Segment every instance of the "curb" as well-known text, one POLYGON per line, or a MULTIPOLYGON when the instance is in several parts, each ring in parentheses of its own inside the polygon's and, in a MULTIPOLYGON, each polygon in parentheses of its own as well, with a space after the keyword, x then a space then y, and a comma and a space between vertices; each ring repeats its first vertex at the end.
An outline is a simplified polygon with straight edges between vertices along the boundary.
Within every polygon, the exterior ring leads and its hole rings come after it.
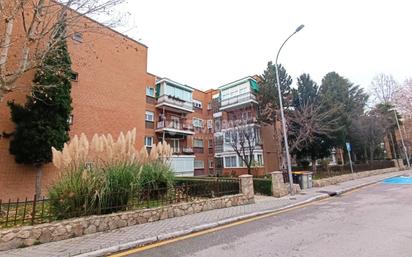
POLYGON ((138 240, 122 244, 115 246, 97 250, 74 256, 81 257, 96 257, 105 256, 114 253, 127 250, 138 247, 140 247, 157 242, 191 234, 197 232, 206 230, 228 224, 254 217, 256 217, 271 213, 274 213, 310 203, 335 196, 341 195, 347 192, 355 190, 370 185, 375 184, 388 178, 396 177, 401 175, 392 175, 378 180, 357 185, 334 191, 326 192, 328 191, 319 192, 319 195, 317 195, 301 202, 291 204, 272 210, 261 211, 226 219, 211 223, 199 225, 191 228, 164 234, 161 234, 157 236, 138 240))
POLYGON ((324 199, 331 197, 326 194, 322 194, 313 197, 301 202, 288 205, 279 208, 274 210, 270 210, 255 212, 248 214, 226 219, 211 223, 199 225, 191 228, 164 234, 161 234, 155 237, 145 239, 141 239, 134 241, 106 248, 93 251, 86 253, 75 255, 77 257, 97 257, 104 256, 118 252, 138 247, 140 247, 157 242, 163 241, 174 238, 191 234, 197 232, 206 230, 228 224, 254 217, 261 216, 267 214, 285 210, 312 202, 318 201, 324 199))

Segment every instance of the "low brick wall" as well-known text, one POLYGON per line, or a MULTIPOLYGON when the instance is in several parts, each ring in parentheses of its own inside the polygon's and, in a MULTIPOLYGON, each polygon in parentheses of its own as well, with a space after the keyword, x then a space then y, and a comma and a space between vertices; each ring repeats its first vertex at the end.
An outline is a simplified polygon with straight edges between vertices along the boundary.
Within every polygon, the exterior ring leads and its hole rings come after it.
POLYGON ((348 174, 322 179, 317 180, 313 180, 313 187, 322 187, 336 184, 356 179, 377 175, 393 172, 399 171, 399 168, 393 167, 394 168, 390 168, 374 170, 359 172, 352 174, 348 174))
POLYGON ((176 204, 163 207, 111 214, 98 216, 94 216, 72 219, 33 226, 29 226, 0 230, 0 251, 42 243, 52 242, 94 233, 106 231, 129 226, 162 220, 175 217, 183 216, 210 210, 254 203, 253 191, 252 195, 244 194, 240 194, 210 199, 198 200, 192 202, 176 204))

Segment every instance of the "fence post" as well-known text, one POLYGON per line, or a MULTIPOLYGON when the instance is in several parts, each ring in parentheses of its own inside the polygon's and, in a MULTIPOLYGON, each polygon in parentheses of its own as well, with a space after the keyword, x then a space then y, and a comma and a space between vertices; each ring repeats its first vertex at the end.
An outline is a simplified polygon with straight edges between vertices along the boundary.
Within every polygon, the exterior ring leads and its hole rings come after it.
POLYGON ((36 211, 36 205, 37 195, 35 194, 34 196, 32 210, 31 225, 34 225, 35 221, 36 211))
POLYGON ((242 193, 247 196, 248 199, 254 199, 254 195, 253 180, 253 176, 251 175, 242 175, 240 176, 239 177, 240 181, 240 185, 241 193, 242 193))
POLYGON ((277 197, 277 198, 282 197, 288 195, 288 189, 284 182, 283 174, 282 171, 275 171, 271 173, 272 187, 272 196, 277 197))

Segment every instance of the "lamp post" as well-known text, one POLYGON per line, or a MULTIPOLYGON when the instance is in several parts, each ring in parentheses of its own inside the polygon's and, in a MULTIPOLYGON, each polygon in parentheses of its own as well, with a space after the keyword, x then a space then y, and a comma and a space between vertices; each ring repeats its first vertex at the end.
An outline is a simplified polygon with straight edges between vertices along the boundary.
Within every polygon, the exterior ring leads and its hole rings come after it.
POLYGON ((406 148, 402 134, 402 133, 399 122, 397 115, 396 109, 393 109, 397 125, 401 140, 403 148, 407 162, 408 168, 412 167, 410 165, 409 155, 406 148))
POLYGON ((284 115, 283 104, 280 81, 279 77, 278 64, 278 59, 280 52, 287 41, 294 35, 302 29, 303 29, 304 25, 300 25, 283 43, 279 49, 276 56, 275 65, 278 92, 279 100, 279 105, 281 114, 281 118, 284 141, 287 163, 288 174, 289 178, 290 190, 291 195, 293 195, 293 181, 291 165, 291 161, 289 151, 289 150, 286 127, 286 123, 284 115))

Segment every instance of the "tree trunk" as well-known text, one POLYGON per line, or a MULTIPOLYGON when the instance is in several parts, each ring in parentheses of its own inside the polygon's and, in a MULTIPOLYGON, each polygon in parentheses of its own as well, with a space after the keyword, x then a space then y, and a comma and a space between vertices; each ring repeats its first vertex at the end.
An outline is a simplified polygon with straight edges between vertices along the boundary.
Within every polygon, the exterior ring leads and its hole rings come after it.
POLYGON ((312 159, 312 171, 314 175, 317 171, 316 159, 312 159))
POLYGON ((40 199, 42 195, 41 189, 42 171, 42 165, 37 165, 36 167, 35 165, 36 171, 35 188, 35 192, 37 200, 38 199, 40 199))
POLYGON ((370 159, 372 165, 374 158, 374 149, 371 145, 370 150, 370 159))

